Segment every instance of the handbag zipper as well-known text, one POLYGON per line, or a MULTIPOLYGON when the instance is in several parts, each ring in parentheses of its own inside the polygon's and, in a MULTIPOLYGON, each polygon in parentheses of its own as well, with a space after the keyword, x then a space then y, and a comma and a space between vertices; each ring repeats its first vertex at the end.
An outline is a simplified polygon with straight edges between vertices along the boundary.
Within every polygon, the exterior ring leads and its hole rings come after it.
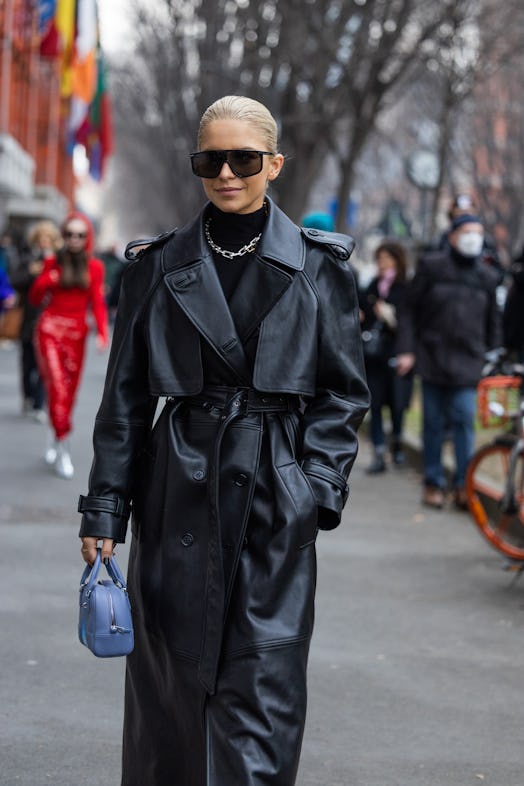
POLYGON ((109 592, 110 614, 110 633, 129 633, 131 630, 117 625, 116 622, 113 603, 111 594, 109 592))

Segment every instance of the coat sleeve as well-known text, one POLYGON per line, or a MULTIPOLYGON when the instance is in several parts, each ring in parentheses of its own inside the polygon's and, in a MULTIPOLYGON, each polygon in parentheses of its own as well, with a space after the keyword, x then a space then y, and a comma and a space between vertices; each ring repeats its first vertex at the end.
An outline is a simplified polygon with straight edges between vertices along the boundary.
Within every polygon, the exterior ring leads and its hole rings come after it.
POLYGON ((423 260, 420 260, 415 275, 406 285, 405 294, 401 304, 397 311, 396 354, 415 353, 418 319, 418 309, 424 306, 426 296, 431 284, 431 280, 423 260))
POLYGON ((487 309, 486 326, 486 346, 488 350, 500 347, 503 343, 503 325, 502 312, 497 302, 497 293, 494 286, 489 292, 489 300, 487 309))
POLYGON ((54 256, 44 261, 44 266, 42 272, 34 280, 29 291, 29 301, 34 306, 40 306, 43 302, 47 294, 51 293, 60 286, 60 279, 59 272, 54 256))
POLYGON ((95 258, 90 259, 90 268, 91 272, 90 279, 90 293, 91 305, 97 328, 98 335, 106 342, 108 339, 108 315, 104 292, 104 280, 105 270, 102 261, 95 258))
POLYGON ((96 417, 93 437, 94 457, 89 480, 88 495, 80 497, 79 512, 83 513, 79 536, 109 537, 118 542, 124 542, 130 510, 133 482, 139 456, 152 424, 157 400, 148 393, 148 358, 143 326, 143 317, 156 283, 161 277, 153 275, 151 258, 147 255, 138 261, 129 265, 125 272, 115 325, 102 401, 96 417))
POLYGON ((14 294, 14 290, 10 284, 8 276, 6 272, 0 269, 0 304, 6 299, 14 294))
POLYGON ((340 522, 341 514, 349 492, 347 480, 358 451, 357 430, 369 406, 369 393, 366 382, 361 343, 357 290, 354 276, 347 262, 340 262, 325 254, 312 283, 317 295, 319 311, 318 360, 316 394, 307 404, 303 417, 303 449, 301 466, 311 485, 319 508, 318 526, 322 529, 334 529, 340 522))

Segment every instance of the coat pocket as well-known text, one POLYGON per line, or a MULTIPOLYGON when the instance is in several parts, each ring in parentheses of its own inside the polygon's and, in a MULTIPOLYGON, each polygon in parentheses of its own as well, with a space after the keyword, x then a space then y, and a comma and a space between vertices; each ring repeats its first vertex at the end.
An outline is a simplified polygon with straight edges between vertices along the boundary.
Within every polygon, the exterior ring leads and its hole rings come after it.
MULTIPOLYGON (((286 498, 290 501, 295 513, 295 525, 297 529, 297 542, 298 548, 303 548, 314 543, 316 539, 318 531, 317 523, 318 519, 318 509, 314 494, 309 482, 296 461, 291 461, 276 467, 276 468, 286 494, 286 498)), ((286 518, 284 510, 278 511, 286 518)), ((284 500, 283 506, 289 507, 284 500)))

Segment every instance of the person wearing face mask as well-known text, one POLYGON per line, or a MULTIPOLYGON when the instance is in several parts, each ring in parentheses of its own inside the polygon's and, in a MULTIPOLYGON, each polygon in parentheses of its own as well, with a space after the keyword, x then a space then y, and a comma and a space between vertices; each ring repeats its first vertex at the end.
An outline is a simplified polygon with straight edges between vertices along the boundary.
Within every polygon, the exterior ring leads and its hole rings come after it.
POLYGON ((415 366, 422 380, 424 488, 422 502, 433 508, 441 509, 445 501, 446 480, 441 457, 445 429, 449 423, 452 431, 456 465, 453 482, 454 502, 458 508, 466 509, 464 482, 467 465, 474 448, 474 423, 476 404, 476 387, 481 375, 485 352, 501 344, 501 317, 496 300, 497 274, 482 262, 484 231, 481 219, 473 214, 465 213, 454 217, 448 237, 448 247, 425 254, 419 260, 416 273, 409 285, 405 306, 399 317, 397 336, 397 371, 403 376, 415 366))
MULTIPOLYGON (((476 201, 470 193, 459 193, 453 198, 448 211, 449 227, 441 234, 439 238, 428 247, 426 251, 435 250, 444 250, 449 247, 449 234, 454 220, 460 216, 465 215, 478 215, 479 211, 476 201)), ((506 272, 505 268, 500 259, 495 240, 493 236, 486 232, 484 227, 484 237, 481 255, 482 262, 490 267, 498 275, 498 285, 502 284, 506 272)))

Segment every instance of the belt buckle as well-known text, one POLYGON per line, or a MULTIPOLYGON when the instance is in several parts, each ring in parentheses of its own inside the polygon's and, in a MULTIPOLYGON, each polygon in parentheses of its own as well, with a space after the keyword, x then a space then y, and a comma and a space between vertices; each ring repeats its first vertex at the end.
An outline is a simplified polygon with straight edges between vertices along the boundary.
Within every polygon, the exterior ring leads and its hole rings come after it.
POLYGON ((242 389, 237 392, 234 396, 231 402, 231 406, 237 411, 239 416, 245 416, 248 412, 248 390, 242 389))

